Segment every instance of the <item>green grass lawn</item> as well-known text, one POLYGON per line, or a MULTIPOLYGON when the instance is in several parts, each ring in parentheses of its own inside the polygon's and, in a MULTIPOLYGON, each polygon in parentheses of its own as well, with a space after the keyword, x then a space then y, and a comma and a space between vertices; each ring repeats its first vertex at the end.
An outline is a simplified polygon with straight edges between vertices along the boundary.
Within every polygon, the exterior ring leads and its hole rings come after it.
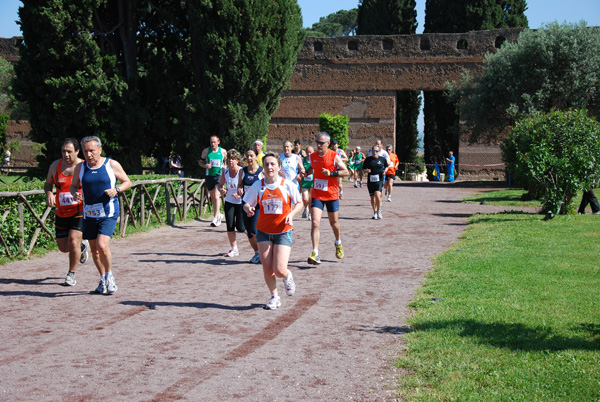
POLYGON ((524 201, 521 200, 522 196, 526 193, 526 190, 518 188, 512 188, 514 189, 496 190, 479 193, 469 197, 467 197, 462 201, 469 203, 479 203, 484 202, 491 205, 513 206, 517 206, 541 208, 541 204, 538 200, 524 201))
POLYGON ((583 401, 600 400, 600 225, 600 218, 592 215, 561 216, 544 222, 541 215, 518 213, 502 213, 491 215, 477 215, 471 218, 469 227, 456 244, 435 259, 435 266, 412 304, 414 315, 409 321, 413 331, 407 335, 407 350, 397 364, 406 373, 400 379, 399 393, 409 400, 514 401, 583 401))

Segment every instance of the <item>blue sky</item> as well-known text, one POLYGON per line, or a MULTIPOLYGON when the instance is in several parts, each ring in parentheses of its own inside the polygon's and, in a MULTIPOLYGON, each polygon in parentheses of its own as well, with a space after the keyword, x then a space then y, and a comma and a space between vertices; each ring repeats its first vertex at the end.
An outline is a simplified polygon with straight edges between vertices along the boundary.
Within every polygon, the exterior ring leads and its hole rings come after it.
MULTIPOLYGON (((529 0, 527 13, 530 28, 539 28, 542 23, 556 21, 561 22, 578 22, 583 19, 591 26, 600 26, 600 0, 529 0)), ((321 17, 343 9, 351 9, 358 6, 358 0, 298 0, 303 16, 304 26, 309 27, 321 17)), ((22 4, 20 0, 0 0, 0 37, 9 37, 21 35, 18 25, 14 22, 18 19, 17 10, 22 4)), ((418 26, 417 33, 422 32, 424 14, 425 0, 417 0, 418 26)))

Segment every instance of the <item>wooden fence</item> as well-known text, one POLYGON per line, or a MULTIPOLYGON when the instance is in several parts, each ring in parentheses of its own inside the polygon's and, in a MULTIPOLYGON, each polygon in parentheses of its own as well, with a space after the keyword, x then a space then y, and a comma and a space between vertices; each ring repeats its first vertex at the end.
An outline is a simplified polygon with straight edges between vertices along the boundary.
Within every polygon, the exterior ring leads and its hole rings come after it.
MULTIPOLYGON (((136 228, 149 226, 153 215, 160 225, 164 223, 157 205, 158 196, 163 197, 166 208, 166 225, 173 225, 177 220, 186 221, 191 210, 197 218, 206 213, 206 209, 213 208, 203 179, 183 178, 167 178, 154 180, 138 180, 132 183, 132 188, 127 192, 119 195, 120 212, 118 233, 122 238, 125 234, 128 224, 132 224, 136 228), (148 188, 156 186, 152 196, 148 188)), ((0 192, 0 199, 7 198, 16 198, 19 223, 19 245, 17 255, 29 256, 34 248, 41 231, 46 232, 54 242, 54 229, 47 226, 47 221, 53 208, 47 207, 40 217, 27 198, 46 194, 42 189, 18 192, 0 192), (38 224, 26 250, 25 246, 26 233, 25 226, 25 214, 30 214, 38 224)), ((9 246, 3 234, 5 230, 5 222, 12 209, 9 205, 2 213, 1 219, 0 240, 8 257, 16 257, 10 251, 9 246)))

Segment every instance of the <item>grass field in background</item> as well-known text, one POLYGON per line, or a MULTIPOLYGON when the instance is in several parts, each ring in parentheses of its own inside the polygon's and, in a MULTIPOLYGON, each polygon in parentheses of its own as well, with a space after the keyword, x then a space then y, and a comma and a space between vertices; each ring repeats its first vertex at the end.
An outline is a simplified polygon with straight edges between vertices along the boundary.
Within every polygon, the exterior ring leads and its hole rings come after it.
MULTIPOLYGON (((470 225, 456 244, 435 259, 435 265, 411 306, 415 315, 408 321, 413 331, 407 335, 407 350, 397 363, 405 375, 400 377, 399 393, 408 400, 515 401, 588 401, 600 399, 600 275, 600 217, 592 215, 560 216, 545 222, 542 215, 514 212, 489 215, 476 215, 470 219, 470 225)), ((490 200, 505 196, 491 194, 490 200)))
POLYGON ((541 204, 538 200, 524 201, 521 200, 522 196, 526 193, 526 190, 519 188, 510 188, 512 189, 496 190, 486 192, 478 193, 470 197, 466 197, 463 201, 469 203, 479 203, 484 202, 490 205, 515 206, 541 208, 541 204))

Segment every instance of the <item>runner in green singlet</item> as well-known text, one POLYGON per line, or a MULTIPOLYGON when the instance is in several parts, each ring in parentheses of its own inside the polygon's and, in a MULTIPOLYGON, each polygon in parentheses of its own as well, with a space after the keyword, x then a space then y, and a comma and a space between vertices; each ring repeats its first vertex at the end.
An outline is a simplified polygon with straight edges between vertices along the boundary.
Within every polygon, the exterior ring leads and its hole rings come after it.
POLYGON ((355 179, 354 188, 358 187, 359 184, 362 189, 363 167, 363 163, 365 159, 365 155, 361 151, 361 147, 357 146, 355 151, 354 160, 354 170, 355 174, 354 179, 355 179))
MULTIPOLYGON (((304 209, 302 216, 302 218, 306 218, 311 221, 310 208, 311 193, 313 185, 313 174, 303 177, 300 188, 304 209)), ((310 155, 315 149, 311 146, 306 146, 306 156, 302 158, 302 160, 304 167, 304 171, 307 172, 310 167, 310 155)))
POLYGON ((219 138, 215 135, 210 137, 210 147, 208 147, 203 150, 201 155, 200 166, 206 169, 205 182, 210 195, 213 206, 213 212, 214 216, 210 226, 216 227, 220 225, 223 217, 220 211, 221 199, 221 195, 218 189, 218 184, 221 176, 221 172, 225 165, 224 161, 226 156, 226 150, 219 146, 220 142, 219 138))

